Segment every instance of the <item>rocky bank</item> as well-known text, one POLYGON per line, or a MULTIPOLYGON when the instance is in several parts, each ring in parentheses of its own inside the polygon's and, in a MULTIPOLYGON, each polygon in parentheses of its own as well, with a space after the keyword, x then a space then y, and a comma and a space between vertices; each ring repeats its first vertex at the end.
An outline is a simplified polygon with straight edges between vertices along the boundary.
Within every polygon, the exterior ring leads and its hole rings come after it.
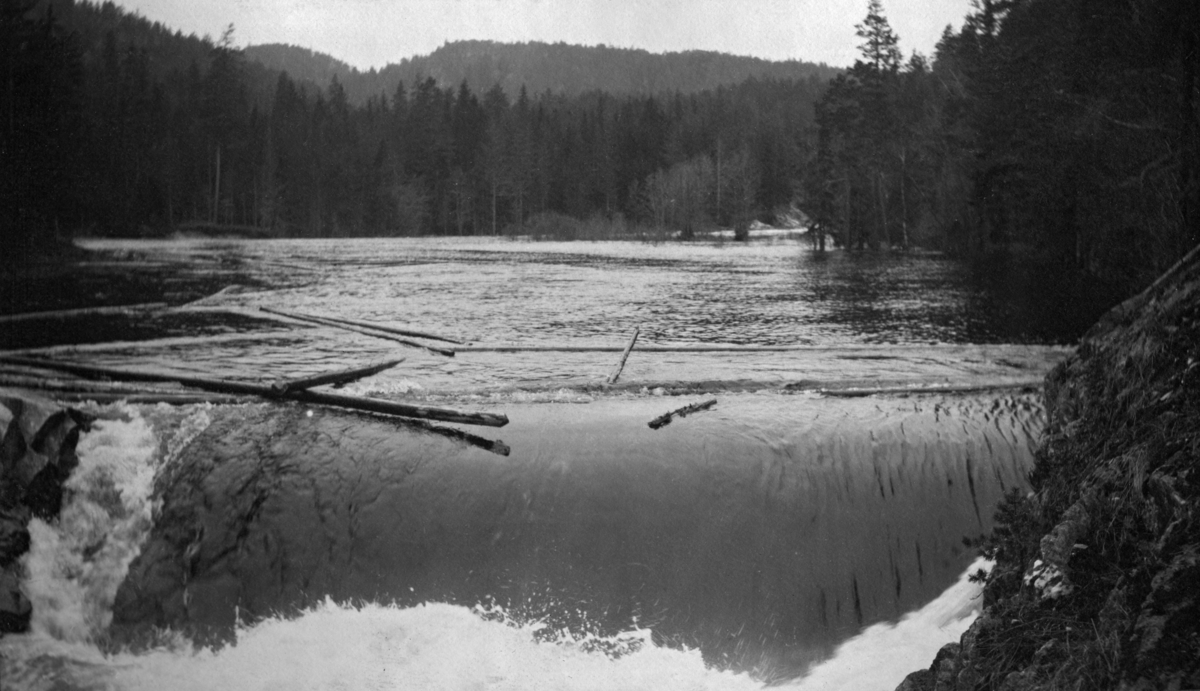
POLYGON ((5 430, 0 442, 0 634, 25 631, 29 625, 32 609, 29 601, 21 589, 22 574, 19 559, 30 547, 29 520, 35 516, 48 521, 58 516, 63 500, 63 483, 78 464, 76 449, 80 433, 88 430, 94 419, 75 409, 61 407, 27 394, 0 390, 0 428, 5 430))
POLYGON ((942 648, 930 668, 909 674, 897 691, 934 691, 1066 689, 1200 689, 1200 251, 1199 247, 1144 292, 1113 309, 1083 337, 1076 353, 1046 376, 1045 394, 1048 421, 1031 476, 1032 492, 1010 494, 997 511, 997 528, 979 547, 997 563, 986 579, 983 613, 961 639, 942 648))

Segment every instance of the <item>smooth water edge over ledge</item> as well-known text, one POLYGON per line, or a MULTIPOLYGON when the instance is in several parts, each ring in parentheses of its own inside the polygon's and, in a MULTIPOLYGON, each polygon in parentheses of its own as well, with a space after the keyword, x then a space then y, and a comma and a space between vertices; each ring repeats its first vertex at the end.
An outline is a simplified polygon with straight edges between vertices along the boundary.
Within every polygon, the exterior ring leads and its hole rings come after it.
MULTIPOLYGON (((193 474, 167 483, 155 525, 133 569, 184 562, 184 588, 146 599, 185 613, 183 621, 232 628, 275 610, 293 612, 322 604, 321 589, 338 601, 372 599, 364 594, 388 592, 402 611, 443 600, 467 608, 503 583, 527 584, 500 606, 510 620, 543 631, 526 645, 552 646, 588 638, 601 642, 586 657, 588 669, 624 670, 658 688, 663 678, 633 662, 610 666, 602 652, 643 626, 670 670, 688 647, 693 672, 721 687, 735 671, 753 685, 790 677, 834 651, 837 641, 871 623, 899 617, 908 608, 933 598, 956 579, 969 559, 956 526, 976 523, 1006 485, 1020 482, 1030 437, 1041 417, 1028 395, 1007 399, 922 397, 912 400, 817 401, 743 394, 657 433, 644 429, 645 417, 659 407, 658 399, 614 400, 585 406, 527 405, 505 437, 517 453, 501 460, 435 435, 368 422, 351 415, 265 405, 204 408, 212 424, 163 469, 193 474), (905 528, 885 528, 888 520, 918 518, 905 506, 923 496, 951 497, 959 518, 924 521, 916 551, 903 549, 905 528), (684 602, 707 603, 715 593, 727 599, 705 613, 679 617, 684 602), (808 611, 817 629, 788 644, 787 637, 803 633, 785 620, 808 611), (391 563, 403 578, 389 586, 371 564, 391 563), (895 565, 852 564, 861 556, 891 552, 895 565), (810 512, 820 522, 798 534, 786 527, 810 512), (580 569, 591 575, 565 590, 553 583, 580 569), (206 486, 211 499, 192 506, 178 498, 206 486), (647 588, 674 603, 664 608, 637 594, 647 588), (383 490, 403 501, 354 501, 383 490), (799 559, 778 549, 780 539, 811 557, 799 559), (239 574, 238 597, 228 601, 229 573, 239 574), (407 461, 390 450, 397 442, 417 453, 407 461), (883 510, 877 531, 859 520, 883 510), (755 553, 774 563, 757 576, 755 553), (789 581, 803 589, 792 596, 777 587, 789 581), (663 546, 680 541, 699 547, 673 551, 663 546), (309 583, 301 600, 287 584, 309 583), (351 556, 350 571, 338 565, 338 554, 351 556), (529 562, 530 546, 539 547, 545 556, 529 562), (472 564, 484 569, 478 578, 464 576, 472 564), (620 610, 632 595, 640 611, 620 610), (349 541, 334 526, 346 518, 349 541), (227 553, 224 538, 244 546, 227 553), (756 609, 779 617, 745 617, 756 609), (175 523, 181 512, 201 520, 175 523), (833 635, 819 633, 823 617, 833 635), (731 448, 742 461, 727 464, 731 448), (217 463, 205 472, 196 462, 217 463), (548 523, 537 515, 561 516, 548 523)), ((82 564, 108 549, 85 537, 74 542, 73 559, 46 558, 46 564, 82 564)), ((117 622, 128 627, 137 597, 115 594, 117 622)), ((36 675, 56 670, 53 656, 36 675)))

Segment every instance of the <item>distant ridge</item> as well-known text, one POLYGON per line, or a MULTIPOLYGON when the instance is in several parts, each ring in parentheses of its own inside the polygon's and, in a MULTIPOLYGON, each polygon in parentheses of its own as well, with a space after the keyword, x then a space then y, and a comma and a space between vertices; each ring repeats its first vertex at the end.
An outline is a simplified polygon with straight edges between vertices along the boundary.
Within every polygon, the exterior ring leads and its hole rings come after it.
POLYGON ((256 62, 269 69, 286 71, 293 80, 300 82, 307 81, 323 86, 328 85, 335 76, 343 82, 360 73, 357 69, 331 56, 305 48, 284 44, 261 44, 247 47, 243 52, 247 59, 256 62))
POLYGON ((417 80, 432 76, 443 88, 456 86, 465 80, 475 93, 482 93, 497 84, 513 99, 524 85, 530 94, 548 91, 569 95, 598 91, 619 95, 673 92, 691 93, 739 83, 751 78, 786 80, 816 80, 823 83, 839 72, 835 67, 795 60, 778 61, 706 51, 689 51, 658 54, 639 49, 537 42, 503 43, 488 41, 458 41, 446 43, 429 55, 407 58, 378 70, 361 71, 333 57, 304 48, 279 44, 247 46, 245 56, 269 68, 287 71, 292 78, 325 86, 336 76, 352 101, 361 103, 374 94, 392 94, 400 81, 410 87, 417 80))

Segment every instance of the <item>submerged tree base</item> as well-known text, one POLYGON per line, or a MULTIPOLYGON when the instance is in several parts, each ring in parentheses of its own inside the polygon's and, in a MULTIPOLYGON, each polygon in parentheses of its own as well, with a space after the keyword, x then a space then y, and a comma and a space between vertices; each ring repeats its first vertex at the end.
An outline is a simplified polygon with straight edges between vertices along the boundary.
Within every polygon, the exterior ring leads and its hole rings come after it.
POLYGON ((996 531, 982 542, 983 553, 997 561, 985 584, 985 611, 959 642, 944 647, 930 669, 912 673, 899 688, 907 691, 987 689, 1172 689, 1200 687, 1200 427, 1200 253, 1193 251, 1179 266, 1145 292, 1112 310, 1084 336, 1076 354, 1048 374, 1045 390, 1048 424, 1032 476, 1032 494, 1011 494, 998 510, 996 531))

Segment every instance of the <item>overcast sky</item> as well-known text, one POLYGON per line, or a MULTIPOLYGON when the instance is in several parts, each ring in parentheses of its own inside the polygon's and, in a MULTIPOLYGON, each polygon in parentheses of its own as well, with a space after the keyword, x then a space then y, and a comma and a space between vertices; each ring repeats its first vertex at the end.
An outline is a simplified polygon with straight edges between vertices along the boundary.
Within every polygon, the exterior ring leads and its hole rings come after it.
MULTIPOLYGON (((533 0, 116 0, 117 4, 182 32, 218 37, 229 23, 235 24, 235 44, 288 43, 327 53, 362 69, 382 66, 410 56, 430 53, 446 41, 480 38, 506 42, 533 40, 642 48, 656 52, 703 49, 779 60, 793 58, 839 66, 850 66, 858 54, 854 25, 866 15, 866 0, 533 0)), ((905 57, 915 49, 929 56, 947 23, 959 28, 969 8, 970 0, 882 0, 885 14, 899 36, 905 57)))

